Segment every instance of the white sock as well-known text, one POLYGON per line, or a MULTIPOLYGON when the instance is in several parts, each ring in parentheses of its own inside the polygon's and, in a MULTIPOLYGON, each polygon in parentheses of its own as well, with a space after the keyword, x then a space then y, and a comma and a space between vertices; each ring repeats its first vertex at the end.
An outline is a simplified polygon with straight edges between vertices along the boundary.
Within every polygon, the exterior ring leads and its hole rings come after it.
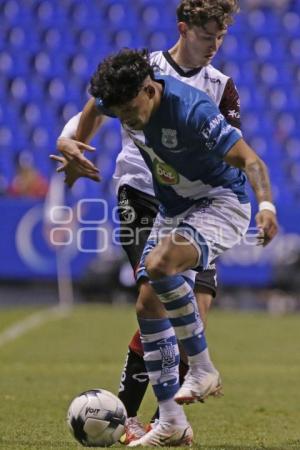
POLYGON ((207 348, 200 353, 194 356, 189 356, 188 358, 188 362, 189 366, 192 370, 193 371, 216 372, 216 370, 210 358, 208 348, 207 348))
POLYGON ((172 399, 161 401, 159 403, 159 421, 162 423, 166 423, 175 425, 184 426, 187 424, 187 419, 182 406, 177 404, 173 398, 172 399))

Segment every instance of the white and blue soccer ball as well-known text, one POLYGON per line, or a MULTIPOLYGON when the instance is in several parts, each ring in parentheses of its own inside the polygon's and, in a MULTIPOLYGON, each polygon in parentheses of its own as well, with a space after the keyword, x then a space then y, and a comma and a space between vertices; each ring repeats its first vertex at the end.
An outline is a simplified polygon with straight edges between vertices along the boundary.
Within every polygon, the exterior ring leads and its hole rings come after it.
POLYGON ((121 400, 109 391, 102 389, 92 389, 81 394, 72 400, 67 415, 67 422, 70 429, 75 438, 84 446, 89 447, 106 447, 110 446, 119 440, 124 431, 125 422, 127 417, 126 409, 121 400))

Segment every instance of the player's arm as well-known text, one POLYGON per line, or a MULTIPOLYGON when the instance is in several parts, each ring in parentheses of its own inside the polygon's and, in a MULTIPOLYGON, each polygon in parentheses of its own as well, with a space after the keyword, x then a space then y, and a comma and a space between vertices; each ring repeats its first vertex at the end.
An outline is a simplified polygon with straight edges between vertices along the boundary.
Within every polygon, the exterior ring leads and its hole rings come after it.
POLYGON ((50 155, 50 158, 63 164, 56 170, 59 172, 65 172, 66 176, 65 181, 70 188, 79 177, 86 177, 96 181, 100 181, 99 171, 95 165, 84 156, 84 151, 95 151, 95 148, 87 144, 92 138, 103 123, 105 119, 104 115, 99 113, 95 105, 95 99, 91 98, 86 104, 82 112, 71 118, 65 126, 57 141, 57 148, 64 156, 50 155))
POLYGON ((225 118, 228 123, 237 129, 241 130, 240 104, 239 94, 233 80, 229 78, 225 86, 224 90, 219 106, 221 112, 225 118))
POLYGON ((91 98, 86 104, 81 114, 75 116, 67 123, 57 141, 57 148, 68 161, 76 160, 78 164, 89 169, 95 169, 95 167, 88 159, 84 157, 83 153, 85 150, 90 151, 96 150, 88 144, 99 128, 105 120, 105 116, 99 113, 96 107, 94 98, 91 98))
POLYGON ((270 181, 267 168, 265 164, 251 148, 247 144, 243 139, 239 139, 227 153, 224 157, 224 160, 230 165, 239 168, 245 172, 256 196, 259 206, 259 211, 256 217, 256 222, 258 227, 261 231, 261 244, 266 245, 271 241, 278 231, 278 226, 276 216, 276 209, 272 202, 272 194, 270 181))

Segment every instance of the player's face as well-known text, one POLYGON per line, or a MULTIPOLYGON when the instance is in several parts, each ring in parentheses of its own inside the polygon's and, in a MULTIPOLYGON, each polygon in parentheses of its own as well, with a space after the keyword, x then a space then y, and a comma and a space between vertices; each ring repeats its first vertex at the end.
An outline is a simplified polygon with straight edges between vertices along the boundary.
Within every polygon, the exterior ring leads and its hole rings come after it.
POLYGON ((213 20, 207 22, 205 26, 197 26, 187 27, 185 35, 186 43, 186 49, 188 53, 193 60, 194 65, 201 66, 205 66, 211 63, 218 50, 222 44, 225 36, 227 32, 227 29, 220 29, 216 22, 213 20))
POLYGON ((148 122, 150 118, 151 114, 153 110, 153 101, 146 88, 142 88, 138 95, 132 100, 121 106, 115 106, 110 108, 113 113, 119 118, 123 125, 135 130, 142 130, 148 122))

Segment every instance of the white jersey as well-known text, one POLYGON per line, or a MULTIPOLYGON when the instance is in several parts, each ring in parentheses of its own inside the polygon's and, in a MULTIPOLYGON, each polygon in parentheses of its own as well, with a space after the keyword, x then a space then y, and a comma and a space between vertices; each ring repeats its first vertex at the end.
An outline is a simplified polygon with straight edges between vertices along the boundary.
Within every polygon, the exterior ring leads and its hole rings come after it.
MULTIPOLYGON (((184 71, 181 67, 177 65, 168 52, 159 51, 151 53, 151 63, 156 65, 159 73, 172 76, 177 79, 207 93, 217 105, 229 123, 240 129, 239 96, 231 79, 215 68, 211 65, 200 68, 184 71)), ((115 181, 117 193, 121 186, 126 184, 138 190, 154 196, 152 180, 152 175, 145 163, 142 155, 125 130, 122 128, 122 149, 117 158, 115 171, 113 177, 115 181)))

